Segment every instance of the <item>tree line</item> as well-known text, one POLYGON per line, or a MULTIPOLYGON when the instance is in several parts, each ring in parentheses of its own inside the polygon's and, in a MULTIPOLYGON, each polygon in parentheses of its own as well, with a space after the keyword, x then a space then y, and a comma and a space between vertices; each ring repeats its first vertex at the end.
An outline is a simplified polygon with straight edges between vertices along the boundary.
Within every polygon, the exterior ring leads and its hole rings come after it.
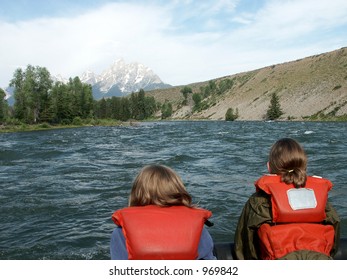
POLYGON ((145 95, 145 91, 142 89, 137 93, 132 93, 127 97, 113 97, 105 99, 104 98, 100 100, 95 102, 95 108, 94 117, 101 119, 114 119, 124 121, 131 119, 138 120, 143 120, 152 117, 159 108, 160 104, 155 101, 154 97, 149 97, 145 95))
POLYGON ((105 119, 112 119, 124 121, 131 119, 138 120, 146 119, 154 115, 160 105, 156 103, 154 98, 146 96, 144 90, 141 90, 137 93, 132 93, 126 97, 115 97, 98 100, 93 99, 92 89, 91 85, 81 82, 79 77, 71 78, 66 84, 59 82, 54 83, 48 70, 44 67, 28 65, 25 70, 19 68, 15 70, 13 77, 10 82, 10 86, 14 88, 14 103, 13 107, 8 106, 5 96, 5 92, 0 88, 0 124, 10 120, 28 124, 48 123, 51 124, 70 124, 98 118, 105 119))
MULTIPOLYGON (((94 100, 91 85, 81 82, 79 77, 70 78, 68 83, 55 82, 54 83, 48 70, 44 67, 34 66, 28 65, 25 70, 19 68, 15 70, 10 86, 14 88, 14 107, 9 107, 5 98, 5 92, 0 88, 0 124, 7 122, 16 122, 28 124, 36 124, 40 123, 59 124, 67 125, 72 124, 80 124, 98 119, 112 119, 122 121, 126 121, 130 119, 139 120, 147 119, 152 117, 160 110, 162 119, 168 118, 173 114, 173 106, 169 101, 163 104, 157 103, 154 98, 146 96, 145 92, 142 88, 138 93, 132 93, 128 96, 122 97, 114 97, 98 100, 94 100)), ((214 96, 221 95, 232 88, 234 81, 226 78, 218 83, 214 81, 209 81, 208 85, 200 88, 200 93, 194 93, 190 87, 186 86, 180 90, 183 95, 183 100, 182 105, 188 105, 188 98, 191 98, 194 104, 192 110, 194 112, 204 110, 211 106, 216 102, 214 96)), ((268 110, 266 113, 266 118, 272 120, 279 118, 283 113, 280 107, 279 99, 276 93, 273 93, 268 110)), ((231 121, 235 120, 239 117, 239 113, 238 109, 229 108, 226 113, 225 120, 231 121)))

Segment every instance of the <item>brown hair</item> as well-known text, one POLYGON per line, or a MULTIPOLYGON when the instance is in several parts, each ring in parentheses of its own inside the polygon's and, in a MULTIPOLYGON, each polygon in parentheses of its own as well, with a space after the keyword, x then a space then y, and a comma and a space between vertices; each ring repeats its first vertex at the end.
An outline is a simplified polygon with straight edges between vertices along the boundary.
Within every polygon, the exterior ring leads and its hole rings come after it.
POLYGON ((192 198, 186 189, 180 177, 169 167, 161 165, 148 165, 143 168, 137 176, 134 181, 129 199, 129 206, 136 206, 155 205, 162 206, 183 205, 191 208, 192 198))
POLYGON ((287 184, 294 184, 296 188, 303 187, 305 186, 306 180, 307 157, 303 149, 299 143, 295 140, 290 138, 282 138, 275 143, 271 148, 269 158, 269 164, 270 172, 281 176, 281 181, 287 184))

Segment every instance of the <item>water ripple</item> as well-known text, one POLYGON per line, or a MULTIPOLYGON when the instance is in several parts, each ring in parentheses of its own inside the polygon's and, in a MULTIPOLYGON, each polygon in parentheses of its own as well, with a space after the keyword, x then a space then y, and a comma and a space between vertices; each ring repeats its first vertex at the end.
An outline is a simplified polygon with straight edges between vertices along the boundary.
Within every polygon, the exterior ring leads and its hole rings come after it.
POLYGON ((135 127, 95 127, 37 132, 0 134, 0 259, 109 259, 109 239, 114 226, 111 219, 112 211, 127 205, 130 189, 134 178, 143 165, 153 163, 165 164, 175 169, 184 181, 196 204, 209 209, 213 212, 212 221, 216 224, 209 229, 215 241, 232 241, 235 227, 240 213, 245 202, 254 191, 254 181, 262 174, 267 172, 266 165, 269 149, 273 142, 282 137, 293 137, 302 143, 309 157, 309 173, 329 178, 333 181, 334 187, 330 194, 331 201, 343 219, 341 236, 347 236, 346 171, 347 162, 345 141, 347 134, 346 123, 262 122, 210 122, 156 122, 142 123, 135 127))

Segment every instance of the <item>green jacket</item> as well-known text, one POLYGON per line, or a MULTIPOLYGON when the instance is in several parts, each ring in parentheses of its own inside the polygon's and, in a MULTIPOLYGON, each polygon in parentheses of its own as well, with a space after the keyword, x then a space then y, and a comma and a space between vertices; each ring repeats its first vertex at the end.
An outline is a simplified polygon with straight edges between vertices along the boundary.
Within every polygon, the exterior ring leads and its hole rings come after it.
MULTIPOLYGON (((235 246, 234 249, 236 258, 241 260, 254 259, 261 259, 259 242, 257 234, 258 228, 264 223, 272 224, 272 217, 270 196, 262 191, 260 191, 253 194, 246 203, 239 219, 235 233, 234 242, 235 246)), ((335 255, 339 247, 340 233, 340 220, 334 208, 328 202, 326 205, 326 217, 323 223, 333 225, 335 230, 335 243, 331 253, 331 258, 335 255)), ((291 253, 285 256, 283 259, 327 259, 327 256, 316 252, 303 250, 291 253)))

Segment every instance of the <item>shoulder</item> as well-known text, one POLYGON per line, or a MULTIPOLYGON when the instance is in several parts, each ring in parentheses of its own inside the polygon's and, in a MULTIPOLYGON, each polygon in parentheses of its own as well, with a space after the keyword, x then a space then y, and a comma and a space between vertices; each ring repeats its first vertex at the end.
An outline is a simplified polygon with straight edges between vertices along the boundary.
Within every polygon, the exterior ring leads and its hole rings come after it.
POLYGON ((212 260, 216 259, 216 258, 213 253, 214 244, 211 236, 207 229, 204 227, 203 227, 199 243, 198 250, 198 259, 212 260))
POLYGON ((114 260, 126 260, 128 259, 128 255, 125 242, 125 238, 121 228, 120 227, 116 227, 113 231, 111 237, 110 247, 110 251, 111 259, 114 260))
POLYGON ((121 227, 116 227, 113 231, 111 237, 112 241, 119 242, 125 242, 125 238, 121 227))
POLYGON ((252 194, 248 201, 248 203, 251 207, 255 207, 256 208, 262 206, 270 206, 270 195, 261 190, 252 194))
POLYGON ((201 238, 199 239, 203 240, 212 241, 212 238, 208 230, 204 227, 203 227, 201 235, 201 238))
POLYGON ((333 186, 333 184, 329 179, 321 177, 322 176, 313 175, 311 176, 307 176, 307 183, 312 184, 317 184, 325 186, 330 190, 333 186))
POLYGON ((249 198, 245 205, 243 212, 246 218, 247 216, 248 223, 254 223, 256 224, 261 223, 268 220, 271 220, 271 200, 269 195, 262 191, 257 191, 249 198))

